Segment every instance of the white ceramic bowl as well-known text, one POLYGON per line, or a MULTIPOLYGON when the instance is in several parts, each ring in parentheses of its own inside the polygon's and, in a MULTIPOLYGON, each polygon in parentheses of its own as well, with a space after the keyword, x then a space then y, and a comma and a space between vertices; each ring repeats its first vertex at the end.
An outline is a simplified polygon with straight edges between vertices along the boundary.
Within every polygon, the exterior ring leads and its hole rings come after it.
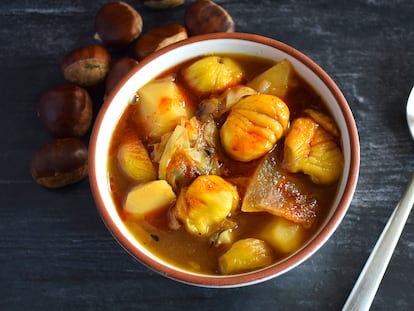
POLYGON ((359 139, 354 119, 345 98, 335 83, 324 70, 309 58, 294 48, 272 39, 250 34, 236 33, 218 33, 193 37, 162 49, 142 61, 115 89, 106 100, 97 117, 90 140, 90 185, 98 209, 107 227, 120 244, 135 258, 152 269, 168 277, 184 283, 209 287, 231 287, 249 285, 270 279, 290 270, 308 258, 324 244, 334 232, 342 220, 351 202, 356 187, 359 170, 359 139), (215 52, 220 53, 238 53, 263 57, 276 61, 287 59, 291 62, 295 69, 323 98, 335 119, 340 129, 345 160, 344 171, 333 207, 325 222, 311 240, 301 249, 287 258, 264 269, 239 275, 221 276, 211 276, 185 271, 163 261, 152 254, 141 245, 131 234, 121 219, 114 204, 108 185, 107 175, 108 159, 108 150, 113 132, 130 99, 138 89, 167 69, 197 56, 215 52))

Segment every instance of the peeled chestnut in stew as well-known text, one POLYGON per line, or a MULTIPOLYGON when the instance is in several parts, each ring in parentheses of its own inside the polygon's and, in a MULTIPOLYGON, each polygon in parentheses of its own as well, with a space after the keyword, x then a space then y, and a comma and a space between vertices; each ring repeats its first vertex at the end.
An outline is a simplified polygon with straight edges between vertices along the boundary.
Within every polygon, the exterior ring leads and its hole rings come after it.
POLYGON ((47 130, 56 138, 71 137, 81 137, 88 131, 91 125, 92 117, 92 101, 90 96, 86 90, 76 85, 69 83, 64 83, 54 87, 45 92, 40 101, 39 114, 40 121, 47 130))
POLYGON ((127 46, 141 34, 143 25, 143 21, 141 16, 133 7, 126 3, 121 1, 116 1, 112 2, 109 2, 102 6, 95 17, 95 24, 96 38, 101 41, 106 45, 115 48, 123 48, 127 46))
POLYGON ((88 150, 86 145, 80 140, 76 138, 65 138, 52 141, 41 146, 36 150, 32 158, 30 167, 32 178, 40 185, 50 188, 57 188, 76 183, 85 178, 88 174, 88 150))

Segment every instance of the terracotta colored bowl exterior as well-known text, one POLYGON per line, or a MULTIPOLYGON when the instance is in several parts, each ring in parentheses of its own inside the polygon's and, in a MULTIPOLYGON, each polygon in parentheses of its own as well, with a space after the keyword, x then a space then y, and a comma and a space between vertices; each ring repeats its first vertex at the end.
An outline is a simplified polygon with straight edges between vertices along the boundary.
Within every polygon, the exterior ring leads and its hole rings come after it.
POLYGON ((304 261, 319 249, 334 232, 342 220, 351 202, 356 187, 359 170, 359 140, 354 118, 345 98, 333 80, 312 60, 292 47, 275 40, 251 34, 235 33, 219 33, 188 38, 153 54, 141 62, 115 89, 106 100, 98 115, 91 135, 89 160, 91 189, 98 209, 104 222, 117 241, 136 259, 156 272, 178 281, 198 286, 213 287, 232 287, 250 285, 270 279, 288 271, 304 261), (298 251, 281 261, 268 267, 253 272, 228 276, 215 276, 199 274, 183 270, 161 260, 144 248, 130 233, 120 218, 114 204, 109 190, 107 178, 108 149, 113 131, 129 100, 138 89, 167 69, 193 57, 215 52, 220 53, 238 53, 258 56, 278 61, 286 58, 292 63, 295 69, 324 99, 339 126, 342 136, 342 143, 345 159, 344 171, 332 211, 320 229, 308 243, 298 251))

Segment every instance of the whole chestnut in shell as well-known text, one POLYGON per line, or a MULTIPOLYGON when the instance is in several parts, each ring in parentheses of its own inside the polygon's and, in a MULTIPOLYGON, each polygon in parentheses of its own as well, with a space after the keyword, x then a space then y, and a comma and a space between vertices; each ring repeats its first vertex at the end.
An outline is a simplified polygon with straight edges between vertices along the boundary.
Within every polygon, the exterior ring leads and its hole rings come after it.
POLYGON ((88 148, 82 141, 76 138, 64 138, 52 141, 41 146, 34 153, 30 164, 31 176, 40 185, 50 188, 57 188, 76 183, 88 176, 88 148))
POLYGON ((137 41, 134 48, 134 53, 137 58, 141 60, 152 53, 164 47, 174 43, 185 39, 188 37, 186 28, 182 25, 178 24, 167 24, 156 28, 142 35, 137 41))
POLYGON ((148 7, 154 9, 166 9, 173 8, 180 5, 184 4, 184 0, 142 0, 143 4, 148 7))
POLYGON ((92 120, 92 101, 88 92, 81 87, 70 83, 63 83, 65 84, 58 85, 50 89, 44 93, 40 100, 39 115, 40 120, 44 127, 56 138, 71 137, 81 137, 89 130, 92 120))
POLYGON ((234 21, 228 12, 222 7, 214 2, 210 0, 197 0, 189 5, 186 10, 185 17, 185 24, 187 28, 189 36, 211 33, 220 32, 233 32, 235 29, 234 21))
POLYGON ((107 96, 113 89, 120 80, 132 69, 137 65, 140 63, 136 60, 130 57, 123 57, 115 62, 111 67, 111 68, 107 76, 105 86, 105 96, 107 96))
POLYGON ((143 21, 141 15, 130 5, 121 1, 116 1, 114 2, 108 2, 100 8, 95 17, 95 23, 96 39, 101 40, 104 44, 113 48, 123 48, 127 46, 141 34, 143 26, 143 21))
POLYGON ((92 86, 100 83, 105 79, 110 67, 111 57, 108 51, 100 45, 91 45, 72 50, 64 56, 61 64, 61 68, 65 78, 68 81, 83 86, 92 86))

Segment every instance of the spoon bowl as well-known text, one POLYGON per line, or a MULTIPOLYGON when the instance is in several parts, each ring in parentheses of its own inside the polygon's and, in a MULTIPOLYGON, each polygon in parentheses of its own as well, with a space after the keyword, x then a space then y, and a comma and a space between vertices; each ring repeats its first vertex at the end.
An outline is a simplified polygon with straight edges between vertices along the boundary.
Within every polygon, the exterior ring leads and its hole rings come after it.
POLYGON ((409 97, 407 101, 406 112, 406 116, 409 130, 410 130, 411 135, 413 138, 414 140, 414 87, 413 87, 410 93, 409 97))

